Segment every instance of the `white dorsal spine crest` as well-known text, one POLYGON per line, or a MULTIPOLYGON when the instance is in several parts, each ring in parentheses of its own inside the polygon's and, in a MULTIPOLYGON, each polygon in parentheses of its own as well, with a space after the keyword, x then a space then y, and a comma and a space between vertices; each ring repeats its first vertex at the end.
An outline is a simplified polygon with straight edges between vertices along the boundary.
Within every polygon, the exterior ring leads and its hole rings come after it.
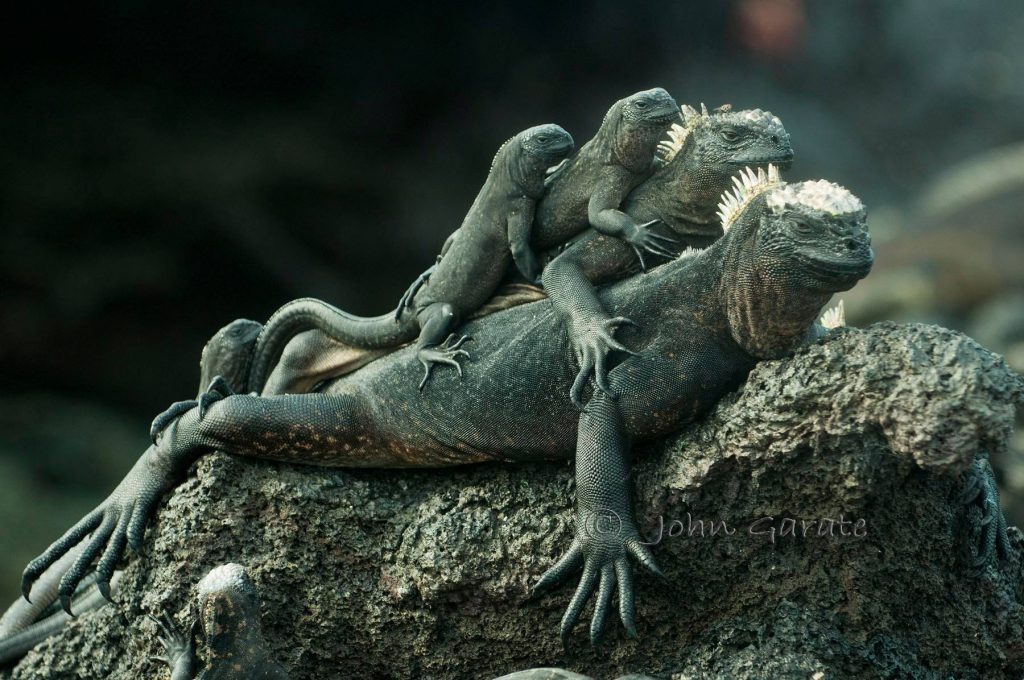
POLYGON ((681 125, 675 122, 667 132, 669 139, 659 142, 657 148, 657 153, 660 159, 667 163, 673 160, 683 147, 687 139, 695 126, 694 124, 681 125))
POLYGON ((749 167, 745 167, 738 175, 733 177, 734 189, 724 192, 718 205, 718 214, 724 231, 728 231, 745 208, 759 195, 770 189, 783 184, 777 167, 769 163, 767 170, 760 168, 755 171, 749 167))
POLYGON ((841 298, 836 306, 826 310, 821 317, 820 322, 823 327, 827 329, 834 329, 846 326, 846 322, 844 302, 841 298))

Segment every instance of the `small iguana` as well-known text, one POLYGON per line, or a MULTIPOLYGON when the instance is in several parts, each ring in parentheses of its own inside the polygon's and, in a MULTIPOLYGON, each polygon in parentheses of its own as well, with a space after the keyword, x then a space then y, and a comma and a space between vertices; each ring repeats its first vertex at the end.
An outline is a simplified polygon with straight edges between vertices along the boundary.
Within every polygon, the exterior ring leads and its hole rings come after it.
MULTIPOLYGON (((283 306, 268 321, 260 335, 252 361, 249 390, 262 391, 287 342, 299 332, 316 326, 335 339, 367 349, 394 347, 416 338, 416 356, 424 370, 419 386, 423 388, 435 364, 451 365, 461 374, 462 369, 455 357, 468 355, 461 347, 466 338, 455 339, 452 333, 461 321, 491 298, 512 262, 529 281, 538 278, 541 269, 530 244, 535 204, 543 193, 546 171, 567 157, 575 149, 572 137, 558 125, 548 124, 527 129, 507 141, 496 153, 487 178, 459 229, 450 237, 432 275, 412 297, 410 308, 371 318, 355 317, 315 299, 299 299, 283 306)), ((316 357, 314 353, 299 353, 299 359, 316 357)))
POLYGON ((761 172, 724 200, 723 238, 705 250, 599 290, 599 301, 612 313, 639 319, 643 325, 622 330, 637 354, 622 357, 609 369, 608 380, 618 399, 596 391, 581 414, 564 396, 576 374, 568 341, 549 302, 522 305, 467 324, 476 341, 477 366, 461 383, 441 382, 424 395, 413 385, 415 347, 398 350, 324 386, 321 393, 264 397, 247 394, 224 396, 208 404, 204 416, 194 407, 169 425, 108 498, 27 566, 21 583, 26 594, 45 569, 81 541, 86 547, 60 580, 59 593, 64 607, 95 561, 98 583, 108 582, 127 543, 140 549, 146 527, 162 497, 179 483, 197 458, 216 449, 229 454, 317 465, 349 467, 433 467, 491 461, 576 459, 576 537, 563 557, 541 578, 534 591, 544 592, 582 567, 582 577, 560 626, 566 640, 591 595, 598 593, 590 630, 592 639, 599 638, 617 590, 619 616, 628 632, 635 635, 633 578, 629 555, 657 572, 653 556, 641 539, 632 508, 629 479, 631 441, 660 437, 692 421, 741 383, 758 360, 783 356, 824 332, 814 321, 833 293, 851 288, 874 263, 862 203, 848 191, 826 181, 786 184, 761 172), (588 532, 601 517, 617 516, 619 531, 588 532))
POLYGON ((590 226, 601 233, 621 239, 639 252, 653 250, 662 239, 648 231, 651 223, 639 224, 621 210, 623 201, 631 191, 649 177, 655 168, 655 151, 670 126, 679 119, 679 110, 674 99, 662 87, 639 92, 616 102, 606 114, 596 135, 554 172, 547 182, 547 192, 537 205, 536 226, 532 242, 537 251, 561 245, 590 226))
MULTIPOLYGON (((651 251, 658 259, 674 256, 686 247, 704 247, 723 235, 720 217, 716 212, 721 194, 732 187, 738 171, 745 166, 760 168, 772 163, 787 168, 794 157, 788 134, 778 117, 759 109, 734 112, 726 105, 710 113, 702 103, 700 113, 688 106, 682 106, 683 123, 671 126, 668 141, 659 146, 660 168, 628 196, 622 209, 638 222, 659 221, 658 231, 676 241, 674 245, 659 245, 651 251)), ((607 389, 607 355, 610 350, 630 351, 612 336, 616 328, 632 322, 627 318, 610 316, 597 298, 595 286, 607 284, 646 268, 644 252, 592 230, 563 250, 544 268, 543 281, 546 291, 565 324, 580 369, 569 395, 580 406, 582 390, 593 373, 599 388, 607 389)))
POLYGON ((164 654, 153 658, 171 667, 170 680, 286 680, 289 676, 285 669, 270 656, 261 628, 259 592, 242 565, 230 563, 213 568, 199 583, 197 596, 198 618, 188 631, 181 630, 167 611, 159 618, 150 615, 150 619, 157 625, 164 654), (198 662, 195 644, 195 634, 201 632, 207 648, 205 668, 197 673, 198 662))

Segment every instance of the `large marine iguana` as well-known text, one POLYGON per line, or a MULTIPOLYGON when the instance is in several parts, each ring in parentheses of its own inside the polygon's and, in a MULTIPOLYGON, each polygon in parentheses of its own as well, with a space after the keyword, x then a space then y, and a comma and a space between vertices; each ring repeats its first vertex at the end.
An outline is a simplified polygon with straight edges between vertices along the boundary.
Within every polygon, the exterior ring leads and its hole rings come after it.
POLYGON ((435 364, 451 365, 461 374, 462 369, 455 357, 468 354, 460 347, 464 339, 455 340, 450 337, 457 325, 490 298, 513 262, 529 281, 538 278, 541 266, 530 245, 535 205, 544 191, 546 171, 567 157, 574 149, 573 137, 558 125, 548 124, 529 128, 507 141, 496 153, 487 178, 458 230, 449 238, 430 279, 412 297, 409 311, 402 309, 374 318, 356 318, 315 299, 300 299, 281 307, 268 321, 258 341, 251 368, 250 390, 262 390, 286 343, 299 331, 312 327, 309 321, 331 317, 330 336, 367 349, 397 346, 416 338, 416 356, 425 371, 419 384, 422 389, 435 364))
POLYGON ((729 198, 723 238, 699 254, 679 258, 644 275, 621 281, 600 291, 600 300, 611 312, 643 320, 642 326, 623 330, 637 354, 623 357, 608 373, 617 400, 597 390, 581 414, 564 396, 575 376, 569 343, 550 304, 542 301, 496 313, 467 325, 477 341, 477 365, 461 383, 440 383, 425 396, 409 381, 416 368, 408 361, 415 348, 401 349, 325 386, 321 393, 277 396, 229 395, 209 404, 204 417, 193 408, 169 425, 110 496, 26 567, 22 583, 24 593, 47 567, 84 539, 85 548, 60 580, 59 596, 66 609, 77 586, 95 561, 98 582, 108 582, 127 544, 140 548, 146 527, 162 496, 176 486, 196 459, 208 451, 318 465, 356 467, 431 467, 489 461, 576 459, 576 537, 566 553, 538 582, 536 592, 547 590, 582 566, 583 576, 562 621, 561 634, 566 639, 589 598, 598 591, 590 637, 598 638, 617 589, 619 616, 628 632, 635 634, 633 580, 628 555, 657 571, 650 549, 642 544, 631 506, 629 483, 630 442, 672 432, 710 408, 721 396, 736 388, 759 359, 782 356, 821 333, 814 320, 832 293, 848 289, 869 272, 873 259, 861 202, 845 189, 824 181, 785 184, 761 173, 729 198), (617 531, 588 531, 597 522, 614 517, 617 531))
MULTIPOLYGON (((726 105, 710 113, 702 106, 702 115, 689 106, 682 106, 683 125, 672 124, 667 141, 662 141, 656 171, 628 195, 622 210, 637 222, 661 221, 651 229, 676 241, 678 246, 707 245, 722 234, 716 210, 720 195, 732 186, 731 179, 742 166, 762 167, 770 161, 787 168, 794 156, 789 136, 778 117, 758 109, 732 112, 726 105)), ((583 310, 593 306, 593 288, 585 282, 605 284, 634 273, 640 256, 626 242, 589 228, 566 252, 563 244, 545 251, 542 260, 558 262, 556 271, 544 275, 565 318, 581 366, 593 365, 597 356, 603 360, 609 348, 616 346, 609 325, 616 322, 609 317, 570 315, 567 310, 579 304, 583 310), (571 299, 578 292, 579 300, 571 299)), ((281 308, 286 311, 296 303, 319 315, 315 328, 301 332, 282 350, 267 339, 285 340, 287 335, 270 328, 261 343, 256 363, 267 367, 272 357, 281 356, 267 379, 260 370, 248 384, 248 390, 271 394, 308 392, 317 384, 384 353, 353 350, 331 338, 334 329, 344 329, 359 321, 330 307, 303 300, 281 308)), ((497 308, 533 301, 545 295, 541 290, 517 285, 513 295, 502 295, 497 308)), ((433 266, 417 279, 399 304, 399 310, 434 273, 433 266)), ((582 369, 575 397, 589 375, 582 369)), ((656 248, 666 254, 674 246, 667 241, 656 248)), ((169 420, 165 417, 157 420, 155 430, 169 420)), ((442 251, 442 259, 450 246, 451 238, 442 251)), ((335 336, 352 337, 343 331, 335 336)), ((597 376, 604 381, 604 371, 597 376)))
POLYGON ((197 598, 198 615, 191 629, 183 631, 175 623, 169 612, 158 618, 151 615, 150 619, 156 624, 160 641, 164 649, 164 655, 156 658, 171 668, 171 680, 248 680, 254 678, 265 680, 287 680, 289 673, 270 656, 261 628, 259 591, 242 565, 228 563, 214 568, 199 582, 197 598), (201 632, 207 648, 206 664, 202 671, 197 671, 198 663, 195 644, 195 632, 201 632))

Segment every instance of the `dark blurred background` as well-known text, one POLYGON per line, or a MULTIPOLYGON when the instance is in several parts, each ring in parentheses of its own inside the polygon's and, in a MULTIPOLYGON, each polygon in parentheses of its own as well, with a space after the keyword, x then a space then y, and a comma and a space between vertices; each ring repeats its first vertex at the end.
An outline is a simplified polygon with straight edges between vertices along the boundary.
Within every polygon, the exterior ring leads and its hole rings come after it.
MULTIPOLYGON (((145 447, 148 420, 172 401, 195 394, 201 345, 219 327, 238 316, 263 320, 281 303, 298 296, 319 296, 355 313, 384 313, 459 224, 502 141, 528 125, 557 121, 584 142, 614 100, 640 89, 663 85, 682 103, 767 108, 784 119, 798 155, 790 179, 826 177, 855 190, 869 207, 879 264, 870 278, 844 298, 852 324, 884 319, 931 321, 964 330, 1024 369, 1024 10, 1019 2, 738 0, 731 2, 605 2, 421 5, 320 2, 153 3, 136 1, 21 8, 0 27, 4 70, 0 110, 0 598, 13 599, 22 565, 104 496, 145 447)), ((1024 523, 1024 468, 1013 454, 1000 461, 1012 521, 1024 523)))

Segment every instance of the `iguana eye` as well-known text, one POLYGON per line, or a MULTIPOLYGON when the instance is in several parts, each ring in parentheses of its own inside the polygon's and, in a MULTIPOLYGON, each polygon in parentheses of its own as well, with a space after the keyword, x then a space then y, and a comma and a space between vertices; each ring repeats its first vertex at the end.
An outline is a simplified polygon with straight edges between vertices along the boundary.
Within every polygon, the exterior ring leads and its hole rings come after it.
POLYGON ((646 108, 648 102, 641 100, 635 102, 635 106, 641 109, 646 108))
POLYGON ((808 234, 813 233, 814 229, 812 225, 803 221, 799 220, 794 222, 795 229, 798 233, 803 234, 808 234))
POLYGON ((541 144, 545 144, 549 141, 547 136, 542 135, 537 137, 537 141, 541 143, 541 144))
POLYGON ((730 129, 724 129, 719 132, 721 138, 727 142, 734 142, 739 139, 739 135, 734 131, 730 129))

